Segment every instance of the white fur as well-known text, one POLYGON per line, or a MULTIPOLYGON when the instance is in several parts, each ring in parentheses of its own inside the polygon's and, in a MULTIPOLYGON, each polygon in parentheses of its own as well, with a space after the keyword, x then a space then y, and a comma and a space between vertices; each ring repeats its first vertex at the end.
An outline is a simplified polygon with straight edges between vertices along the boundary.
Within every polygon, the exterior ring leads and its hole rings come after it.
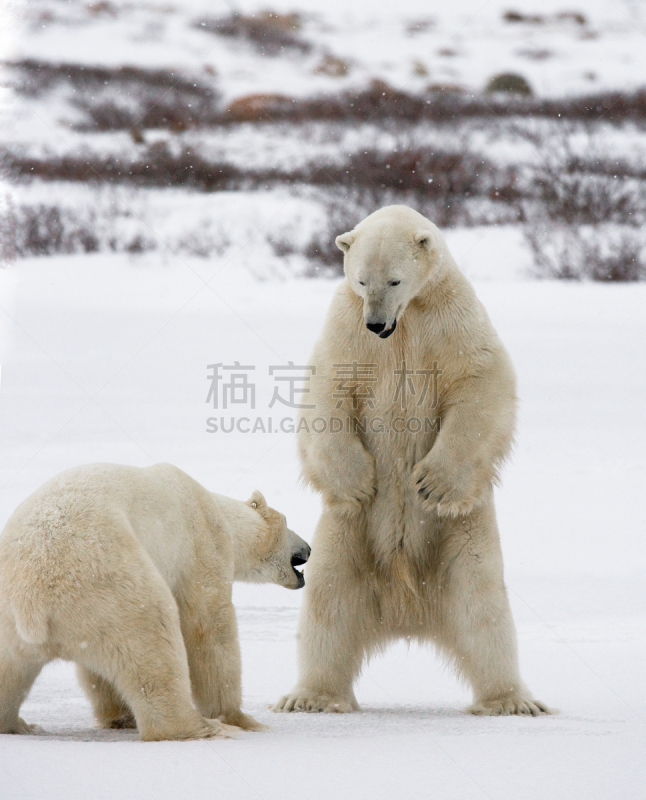
POLYGON ((505 587, 492 488, 512 444, 516 404, 514 371, 505 350, 468 281, 461 275, 437 227, 407 206, 391 206, 374 213, 336 242, 345 253, 346 281, 338 288, 310 362, 318 370, 310 382, 312 410, 305 412, 298 436, 304 476, 323 495, 324 509, 315 536, 300 621, 298 685, 273 708, 278 711, 348 711, 359 708, 352 687, 365 658, 395 638, 408 637, 433 642, 474 689, 473 714, 541 714, 548 709, 534 699, 519 677, 516 638, 505 587), (343 433, 315 433, 311 422, 318 417, 383 419, 388 426, 395 418, 440 417, 440 431, 384 433, 345 428, 343 433), (378 405, 373 410, 365 396, 354 409, 350 398, 337 409, 335 364, 378 364, 378 381, 372 385, 378 405), (421 407, 416 406, 422 390, 403 407, 394 401, 401 362, 411 369, 440 369, 436 407, 431 389, 421 407), (382 323, 390 331, 398 323, 390 338, 381 338, 366 328, 366 323, 382 323))
POLYGON ((235 614, 231 599, 232 581, 273 582, 291 589, 303 584, 290 562, 294 554, 306 560, 309 546, 286 527, 284 516, 269 508, 259 491, 246 503, 211 493, 173 465, 162 464, 146 468, 99 464, 79 467, 60 474, 24 501, 13 514, 0 537, 0 733, 28 733, 36 731, 19 718, 19 707, 43 666, 56 657, 76 662, 81 682, 92 703, 98 723, 103 727, 138 727, 142 740, 229 737, 238 727, 257 731, 263 727, 241 711, 241 667, 235 614))

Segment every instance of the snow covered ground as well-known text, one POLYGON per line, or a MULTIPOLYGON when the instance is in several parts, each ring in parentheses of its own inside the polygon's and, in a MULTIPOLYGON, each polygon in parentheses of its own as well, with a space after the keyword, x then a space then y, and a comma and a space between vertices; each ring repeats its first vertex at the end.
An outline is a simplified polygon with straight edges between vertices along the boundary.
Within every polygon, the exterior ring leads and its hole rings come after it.
MULTIPOLYGON (((43 726, 48 734, 36 737, 0 736, 0 797, 4 800, 79 800, 111 798, 281 798, 295 793, 310 798, 452 797, 457 798, 643 798, 646 707, 643 670, 646 648, 645 528, 646 430, 643 411, 646 286, 536 282, 517 278, 524 252, 514 231, 450 231, 450 245, 482 298, 518 369, 522 402, 518 445, 497 497, 508 583, 519 634, 522 671, 536 695, 562 713, 544 718, 475 718, 463 713, 470 696, 429 650, 400 643, 367 665, 356 692, 365 711, 348 716, 274 715, 266 709, 295 679, 295 630, 300 594, 275 587, 236 586, 243 659, 244 707, 272 727, 266 734, 243 734, 236 741, 144 744, 131 732, 97 732, 70 665, 57 663, 44 670, 24 707, 24 718, 43 726), (502 275, 495 264, 502 252, 508 261, 502 275)), ((280 432, 278 421, 295 413, 282 406, 268 407, 275 386, 268 367, 292 362, 304 365, 337 282, 320 280, 259 280, 251 274, 243 253, 212 261, 98 255, 25 260, 0 273, 3 342, 0 525, 22 498, 55 473, 71 465, 100 460, 143 465, 162 460, 174 462, 212 489, 243 499, 259 487, 301 536, 310 540, 319 510, 317 497, 300 489, 293 435, 280 432), (207 433, 206 417, 223 414, 206 403, 208 363, 255 365, 256 409, 239 408, 233 416, 272 418, 279 433, 207 433)))

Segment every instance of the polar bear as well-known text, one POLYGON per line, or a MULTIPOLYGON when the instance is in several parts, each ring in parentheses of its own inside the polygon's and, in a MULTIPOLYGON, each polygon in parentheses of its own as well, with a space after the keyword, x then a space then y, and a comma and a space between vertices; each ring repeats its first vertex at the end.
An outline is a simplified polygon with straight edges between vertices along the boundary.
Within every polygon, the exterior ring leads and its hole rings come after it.
POLYGON ((30 733, 39 731, 19 718, 19 708, 45 663, 58 658, 76 662, 80 682, 90 698, 98 724, 105 728, 138 728, 142 740, 226 738, 239 729, 258 730, 264 728, 241 710, 241 666, 235 613, 231 598, 233 581, 272 582, 293 590, 304 586, 303 574, 294 568, 308 560, 310 547, 286 526, 285 516, 268 507, 263 495, 256 491, 246 503, 209 492, 181 470, 167 463, 142 468, 98 463, 68 470, 44 485, 20 505, 8 521, 0 539, 0 733, 30 733))
POLYGON ((315 534, 299 625, 299 681, 273 708, 276 712, 305 711, 346 712, 359 709, 352 686, 365 658, 398 637, 434 643, 473 687, 472 714, 548 714, 548 707, 534 698, 519 676, 515 630, 503 580, 503 567, 492 490, 512 443, 516 412, 515 375, 510 359, 468 281, 458 269, 437 226, 407 206, 388 206, 370 215, 354 229, 335 239, 344 256, 346 278, 335 295, 309 364, 317 369, 309 381, 308 410, 303 411, 297 427, 304 479, 323 495, 323 511, 315 534))

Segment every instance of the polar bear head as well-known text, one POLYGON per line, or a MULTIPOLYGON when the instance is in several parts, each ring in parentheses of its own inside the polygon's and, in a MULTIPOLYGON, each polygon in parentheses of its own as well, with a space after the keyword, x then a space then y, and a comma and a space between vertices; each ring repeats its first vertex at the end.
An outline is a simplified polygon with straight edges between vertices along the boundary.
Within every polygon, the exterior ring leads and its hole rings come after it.
POLYGON ((397 322, 410 302, 428 286, 441 280, 448 268, 447 250, 442 236, 436 226, 416 211, 405 206, 395 205, 383 208, 368 216, 351 231, 338 236, 335 241, 344 254, 344 268, 347 280, 355 293, 363 299, 364 317, 367 328, 381 338, 388 338, 395 330, 397 322))
POLYGON ((305 580, 302 572, 295 568, 306 563, 311 552, 308 544, 287 527, 285 515, 269 507, 264 497, 259 491, 255 491, 246 504, 254 512, 245 536, 245 546, 240 558, 236 557, 235 579, 255 583, 275 583, 289 589, 298 589, 304 586, 305 580))

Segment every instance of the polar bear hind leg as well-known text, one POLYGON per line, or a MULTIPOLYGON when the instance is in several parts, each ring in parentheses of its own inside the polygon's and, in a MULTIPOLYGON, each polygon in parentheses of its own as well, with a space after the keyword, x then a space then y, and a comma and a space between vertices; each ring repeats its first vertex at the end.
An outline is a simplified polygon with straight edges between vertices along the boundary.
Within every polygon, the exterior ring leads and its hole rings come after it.
MULTIPOLYGON (((132 565, 138 577, 136 598, 122 593, 114 586, 109 613, 114 616, 114 624, 89 624, 83 631, 83 647, 75 655, 84 687, 88 686, 99 724, 127 722, 127 708, 132 710, 141 739, 146 741, 215 738, 230 738, 237 730, 216 720, 206 719, 193 707, 186 651, 182 637, 177 606, 170 589, 147 559, 140 555, 140 563, 132 565), (101 683, 92 683, 95 674, 102 679, 101 683)), ((78 614, 93 622, 99 599, 88 593, 82 601, 88 608, 77 610, 78 614)))
POLYGON ((36 725, 28 725, 19 715, 19 710, 22 703, 26 698, 45 662, 39 661, 16 659, 3 652, 0 656, 0 733, 9 734, 31 734, 41 732, 40 728, 36 725))
POLYGON ((494 509, 492 501, 467 516, 446 522, 445 546, 438 560, 450 566, 444 576, 440 628, 437 632, 442 649, 455 665, 459 674, 471 684, 474 698, 469 712, 479 715, 537 715, 553 713, 545 704, 535 699, 522 681, 519 672, 516 634, 503 577, 502 556, 498 542, 494 509))
POLYGON ((360 710, 353 688, 365 657, 384 640, 382 625, 373 595, 346 546, 347 519, 341 511, 332 507, 324 510, 318 525, 313 551, 306 572, 305 594, 299 618, 298 656, 299 662, 299 681, 289 694, 283 696, 272 708, 275 712, 311 712, 344 713, 360 710))
POLYGON ((9 734, 32 734, 42 731, 38 726, 28 724, 19 717, 19 710, 40 672, 49 659, 42 657, 35 648, 19 641, 12 623, 7 619, 1 619, 0 624, 0 733, 9 734))
POLYGON ((77 674, 79 682, 92 705, 95 718, 99 727, 109 729, 127 729, 136 728, 135 718, 131 710, 116 691, 113 685, 98 674, 82 666, 77 665, 77 674))

